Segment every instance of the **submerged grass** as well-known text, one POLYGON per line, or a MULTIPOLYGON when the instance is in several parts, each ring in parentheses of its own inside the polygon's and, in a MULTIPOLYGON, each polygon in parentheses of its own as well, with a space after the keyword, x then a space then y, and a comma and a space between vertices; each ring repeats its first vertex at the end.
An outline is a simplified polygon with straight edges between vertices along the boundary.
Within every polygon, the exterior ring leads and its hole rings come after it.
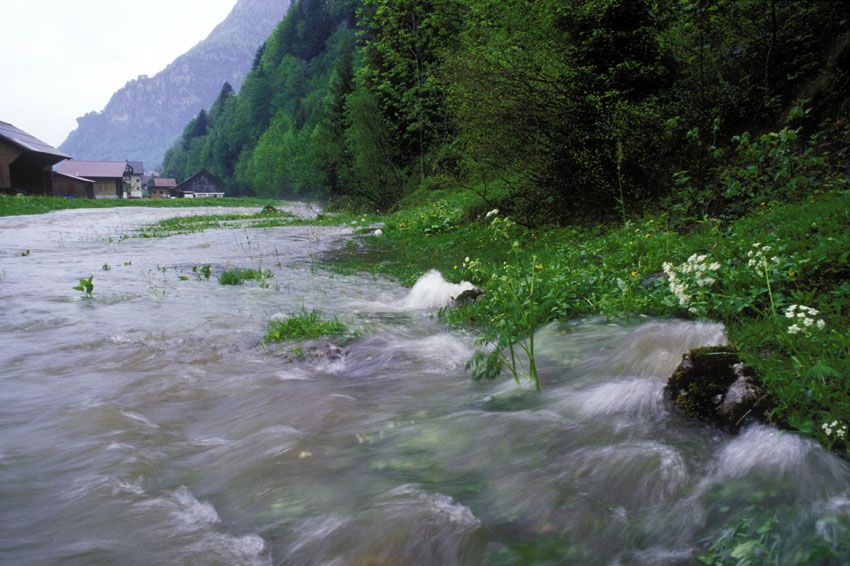
POLYGON ((220 285, 232 286, 241 285, 248 281, 258 281, 261 285, 268 279, 273 277, 273 273, 267 270, 248 268, 235 268, 224 271, 219 277, 218 281, 220 285))
POLYGON ((303 309, 300 313, 294 314, 282 320, 273 320, 269 322, 264 341, 268 343, 296 340, 308 340, 331 336, 340 336, 348 333, 348 327, 341 321, 334 317, 325 317, 317 310, 307 311, 303 309))
POLYGON ((8 216, 38 214, 67 209, 134 207, 172 208, 187 208, 208 207, 217 208, 278 206, 281 200, 276 199, 265 199, 250 197, 229 197, 218 199, 68 199, 57 197, 23 196, 16 196, 0 195, 0 216, 8 216))
MULTIPOLYGON (((850 193, 843 191, 813 193, 801 202, 768 202, 739 219, 723 222, 711 219, 689 224, 685 233, 671 229, 664 214, 650 214, 621 225, 605 224, 529 230, 494 212, 488 217, 487 205, 470 191, 432 191, 416 195, 416 202, 386 219, 383 238, 369 238, 337 259, 341 270, 356 269, 369 258, 368 270, 390 275, 409 285, 430 268, 437 268, 451 281, 470 280, 487 292, 477 303, 445 312, 448 323, 475 326, 485 341, 503 350, 528 339, 530 329, 552 320, 598 315, 621 320, 643 315, 673 318, 708 319, 722 322, 747 363, 759 372, 769 390, 778 400, 774 421, 817 437, 825 446, 845 452, 850 418, 850 193)), ((472 366, 479 376, 494 377, 505 363, 482 354, 472 366)))
POLYGON ((340 213, 336 214, 319 214, 316 218, 310 219, 300 218, 283 211, 273 213, 261 212, 253 214, 227 214, 186 216, 165 219, 141 228, 128 237, 151 238, 156 238, 195 233, 213 229, 262 228, 271 228, 289 226, 319 225, 323 226, 344 225, 349 226, 356 230, 365 230, 367 224, 373 220, 356 215, 340 213))

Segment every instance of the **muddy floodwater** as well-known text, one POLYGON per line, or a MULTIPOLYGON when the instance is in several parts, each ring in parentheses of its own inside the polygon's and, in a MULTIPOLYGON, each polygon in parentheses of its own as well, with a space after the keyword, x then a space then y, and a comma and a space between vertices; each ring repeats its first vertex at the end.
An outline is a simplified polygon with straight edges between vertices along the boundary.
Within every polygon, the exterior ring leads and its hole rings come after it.
POLYGON ((510 379, 474 383, 463 370, 476 336, 442 326, 433 308, 421 308, 398 283, 368 275, 338 275, 325 260, 353 237, 347 228, 296 227, 216 230, 157 239, 122 238, 141 225, 196 210, 128 209, 63 211, 39 216, 0 219, 0 564, 423 564, 691 564, 725 531, 746 520, 771 523, 765 538, 790 563, 816 545, 845 550, 850 514, 850 466, 808 439, 755 425, 735 437, 672 413, 662 393, 665 380, 688 348, 725 342, 724 328, 716 324, 650 320, 619 324, 594 319, 550 325, 539 332, 542 394, 518 389, 510 379), (261 342, 268 319, 307 308, 337 316, 361 334, 339 351, 303 360, 261 342), (274 273, 267 285, 221 286, 215 279, 227 267, 264 268, 274 273), (94 274, 92 299, 71 287, 94 274), (211 264, 210 280, 191 268, 211 264))

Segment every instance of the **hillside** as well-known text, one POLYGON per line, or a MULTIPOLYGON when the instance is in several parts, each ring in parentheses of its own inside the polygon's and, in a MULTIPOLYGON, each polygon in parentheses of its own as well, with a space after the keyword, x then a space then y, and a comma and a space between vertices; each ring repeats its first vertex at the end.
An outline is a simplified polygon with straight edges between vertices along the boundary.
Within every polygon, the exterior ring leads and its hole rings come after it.
POLYGON ((184 125, 201 109, 210 105, 226 80, 237 90, 250 69, 257 49, 284 15, 290 0, 239 0, 227 18, 216 27, 207 38, 152 77, 142 76, 130 81, 113 95, 106 107, 100 112, 91 112, 78 119, 78 125, 61 146, 62 150, 78 158, 110 160, 130 159, 142 160, 148 169, 160 166, 166 150, 180 134, 184 125))

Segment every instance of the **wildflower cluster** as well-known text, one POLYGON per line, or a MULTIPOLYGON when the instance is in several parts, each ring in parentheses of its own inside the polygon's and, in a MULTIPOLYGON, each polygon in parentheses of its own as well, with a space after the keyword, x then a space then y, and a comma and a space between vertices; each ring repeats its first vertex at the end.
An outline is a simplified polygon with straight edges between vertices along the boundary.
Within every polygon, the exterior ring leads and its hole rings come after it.
POLYGON ((470 257, 466 257, 462 265, 462 268, 469 279, 478 282, 482 282, 486 277, 483 270, 481 261, 476 259, 471 259, 470 257))
POLYGON ((764 245, 757 242, 752 245, 753 249, 747 253, 748 261, 748 267, 752 268, 761 277, 766 277, 773 270, 777 268, 781 261, 780 257, 769 255, 773 248, 769 245, 764 245))
POLYGON ((846 435, 847 428, 837 421, 833 421, 830 423, 823 423, 822 428, 823 432, 830 438, 834 437, 838 439, 844 439, 846 435))
MULTIPOLYGON (((664 271, 668 278, 670 291, 677 299, 680 306, 686 306, 696 298, 701 298, 705 290, 716 283, 716 273, 721 267, 719 262, 709 262, 708 256, 693 254, 686 262, 676 267, 672 263, 666 262, 662 265, 664 271)), ((694 307, 689 307, 688 311, 695 312, 694 307)))
POLYGON ((825 328, 825 321, 821 318, 816 320, 820 312, 813 308, 802 305, 792 305, 785 311, 785 317, 792 320, 793 324, 788 329, 788 334, 795 335, 802 333, 809 336, 814 328, 821 330, 825 328))

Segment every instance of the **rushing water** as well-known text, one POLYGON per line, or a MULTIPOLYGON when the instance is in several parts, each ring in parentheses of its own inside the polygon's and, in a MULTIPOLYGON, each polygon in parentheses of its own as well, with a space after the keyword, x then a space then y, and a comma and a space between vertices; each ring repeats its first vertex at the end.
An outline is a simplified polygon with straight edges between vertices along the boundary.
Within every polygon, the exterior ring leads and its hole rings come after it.
POLYGON ((726 528, 751 515, 778 516, 779 557, 816 543, 834 545, 850 519, 850 467, 808 439, 755 425, 735 437, 672 413, 663 395, 664 380, 686 349, 725 341, 720 325, 652 321, 626 326, 591 320, 547 327, 538 336, 543 394, 517 389, 512 381, 473 383, 463 371, 475 337, 447 330, 423 304, 435 305, 434 288, 418 288, 422 301, 381 277, 335 275, 321 260, 351 237, 345 229, 302 227, 216 231, 159 239, 120 238, 141 224, 190 211, 117 209, 68 211, 41 216, 0 219, 0 564, 485 564, 530 562, 651 564, 690 563, 726 528), (268 318, 305 308, 334 313, 363 334, 343 351, 302 361, 260 342, 268 318), (275 272, 269 286, 223 287, 214 278, 227 266, 260 267, 275 272), (72 286, 94 273, 94 297, 84 300, 72 286), (212 264, 213 279, 194 276, 192 265, 212 264))

